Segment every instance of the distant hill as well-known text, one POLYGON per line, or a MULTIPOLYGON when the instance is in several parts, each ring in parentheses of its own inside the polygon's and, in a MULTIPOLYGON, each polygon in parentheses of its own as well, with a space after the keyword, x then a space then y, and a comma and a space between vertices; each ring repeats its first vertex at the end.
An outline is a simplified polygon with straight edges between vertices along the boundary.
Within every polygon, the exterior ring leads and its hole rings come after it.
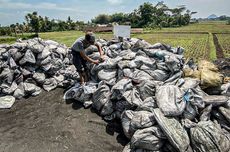
POLYGON ((215 19, 219 17, 214 14, 211 15, 206 18, 209 19, 215 19))

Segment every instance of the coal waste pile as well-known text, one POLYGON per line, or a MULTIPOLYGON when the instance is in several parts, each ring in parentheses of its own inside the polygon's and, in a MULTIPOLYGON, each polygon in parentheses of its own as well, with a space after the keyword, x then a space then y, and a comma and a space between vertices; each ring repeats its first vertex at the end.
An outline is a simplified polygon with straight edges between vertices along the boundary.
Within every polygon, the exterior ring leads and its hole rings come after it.
MULTIPOLYGON (((2 97, 6 102, 12 98, 18 98, 27 95, 38 95, 42 88, 48 91, 58 87, 72 87, 68 89, 64 95, 63 99, 74 99, 78 102, 81 102, 86 108, 91 107, 96 110, 101 117, 107 121, 119 120, 125 136, 129 139, 129 142, 124 148, 123 152, 165 152, 169 151, 176 152, 205 152, 209 151, 218 152, 230 152, 230 82, 225 80, 225 75, 219 72, 218 68, 212 63, 204 60, 196 63, 191 60, 186 60, 183 55, 184 49, 181 47, 173 47, 159 43, 152 45, 141 39, 131 38, 121 42, 114 40, 108 41, 101 39, 97 40, 97 43, 102 46, 105 56, 105 60, 97 65, 88 63, 88 74, 92 80, 81 86, 78 81, 78 76, 71 62, 71 54, 67 47, 50 40, 45 41, 40 39, 35 39, 18 42, 12 45, 0 45, 1 55, 1 89, 2 97)), ((99 59, 100 55, 96 47, 92 46, 86 49, 86 54, 93 59, 99 59)))
POLYGON ((73 85, 79 77, 74 67, 71 63, 71 59, 70 50, 65 46, 58 43, 54 41, 50 40, 45 41, 39 38, 35 38, 28 40, 21 40, 11 45, 4 44, 0 44, 0 96, 0 108, 10 108, 15 101, 15 98, 20 99, 24 97, 35 96, 41 93, 42 88, 47 91, 53 90, 57 87, 67 87, 73 85))
MULTIPOLYGON (((191 60, 185 60, 183 55, 184 49, 180 47, 175 48, 159 43, 152 45, 143 40, 133 38, 122 42, 106 41, 98 40, 106 56, 106 60, 98 65, 89 64, 88 67, 92 82, 89 82, 82 86, 78 84, 66 92, 63 99, 74 99, 83 103, 85 107, 92 106, 105 120, 110 121, 116 119, 120 120, 125 135, 130 141, 125 147, 123 152, 137 152, 176 151, 174 152, 197 151, 202 152, 213 151, 226 152, 230 150, 230 127, 230 102, 229 98, 230 94, 230 82, 223 84, 224 77, 213 63, 206 61, 200 61, 197 65, 191 60), (204 90, 212 87, 212 95, 208 95, 204 90)), ((89 56, 94 59, 99 59, 100 55, 95 47, 92 47, 86 51, 89 56)))

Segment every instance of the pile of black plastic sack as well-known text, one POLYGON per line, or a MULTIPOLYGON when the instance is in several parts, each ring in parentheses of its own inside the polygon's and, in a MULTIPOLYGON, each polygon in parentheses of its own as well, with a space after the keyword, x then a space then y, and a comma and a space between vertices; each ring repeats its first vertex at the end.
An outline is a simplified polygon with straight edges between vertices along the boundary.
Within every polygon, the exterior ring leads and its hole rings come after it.
MULTIPOLYGON (((88 64, 89 73, 93 81, 89 82, 82 86, 77 84, 65 93, 64 99, 75 99, 83 103, 86 108, 92 105, 92 108, 96 109, 104 119, 110 121, 118 118, 121 122, 125 136, 130 139, 130 143, 124 148, 124 152, 177 151, 198 151, 202 152, 211 151, 227 152, 230 151, 230 102, 229 98, 230 94, 230 83, 223 84, 223 75, 219 73, 217 68, 211 62, 203 61, 198 64, 194 64, 191 60, 185 63, 183 55, 183 48, 174 48, 159 43, 152 45, 143 40, 133 38, 122 42, 98 40, 102 47, 106 56, 106 60, 98 65, 88 64), (209 95, 202 90, 206 88, 219 86, 219 92, 215 95, 209 95)), ((99 59, 99 54, 96 48, 92 47, 86 51, 90 57, 94 59, 99 59)))
MULTIPOLYGON (((15 98, 19 98, 38 95, 42 89, 49 91, 57 87, 67 87, 74 86, 64 94, 64 99, 75 99, 83 103, 86 108, 92 105, 105 120, 110 121, 116 119, 120 119, 125 135, 131 142, 124 148, 124 152, 178 151, 202 151, 200 152, 213 151, 226 152, 230 151, 230 103, 229 99, 230 93, 230 82, 223 84, 223 75, 219 73, 217 68, 212 63, 205 61, 195 65, 191 60, 186 63, 183 55, 184 49, 179 47, 175 48, 165 45, 159 43, 152 45, 143 40, 131 38, 122 42, 114 41, 97 40, 97 43, 101 45, 106 56, 105 61, 98 65, 88 64, 89 74, 92 81, 82 85, 76 82, 78 75, 74 67, 71 63, 71 56, 68 48, 53 41, 49 40, 34 39, 21 41, 11 45, 0 45, 0 108, 10 108, 15 100, 15 98)), ((99 59, 100 56, 98 50, 92 46, 86 50, 87 55, 94 59, 99 59)))
POLYGON ((4 44, 0 44, 0 108, 10 108, 16 99, 21 99, 22 97, 35 96, 39 94, 42 90, 42 88, 47 91, 49 91, 58 87, 67 87, 74 84, 78 77, 75 68, 71 63, 71 58, 69 50, 66 46, 60 44, 54 41, 50 40, 45 41, 36 37, 35 39, 26 40, 22 41, 20 40, 12 45, 4 44))

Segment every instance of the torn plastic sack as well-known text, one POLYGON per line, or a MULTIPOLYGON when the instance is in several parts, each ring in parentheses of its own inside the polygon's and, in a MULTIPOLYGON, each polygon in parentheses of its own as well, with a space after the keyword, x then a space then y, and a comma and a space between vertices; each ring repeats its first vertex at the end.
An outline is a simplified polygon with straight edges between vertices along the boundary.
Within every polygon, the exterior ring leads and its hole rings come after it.
POLYGON ((186 102, 183 97, 184 94, 182 90, 176 86, 172 85, 167 85, 165 86, 161 86, 157 88, 156 94, 156 98, 157 104, 160 109, 164 114, 166 116, 177 116, 182 114, 185 108, 186 104, 186 102))
POLYGON ((63 47, 64 46, 59 46, 58 48, 53 51, 57 53, 60 55, 64 55, 65 57, 66 53, 67 55, 68 49, 63 47))
POLYGON ((87 56, 90 57, 91 59, 98 60, 100 59, 100 53, 99 52, 95 52, 87 56))
POLYGON ((122 49, 121 48, 121 43, 115 43, 117 44, 113 44, 109 46, 109 49, 114 50, 122 49))
POLYGON ((156 44, 151 45, 151 49, 155 49, 168 50, 169 49, 168 46, 164 45, 166 44, 158 43, 154 43, 156 44))
POLYGON ((187 133, 178 120, 172 117, 165 117, 163 113, 162 113, 160 109, 157 108, 153 110, 153 112, 155 119, 157 122, 157 123, 164 133, 165 135, 173 146, 179 151, 182 152, 184 152, 190 148, 190 141, 189 137, 187 133))
POLYGON ((155 118, 154 118, 152 113, 147 111, 136 111, 132 113, 134 114, 130 122, 130 127, 131 129, 129 130, 135 130, 145 128, 147 128, 153 125, 154 123, 155 125, 155 118))
MULTIPOLYGON (((175 149, 169 141, 165 141, 165 142, 160 151, 157 152, 177 152, 179 151, 175 149)), ((193 151, 189 149, 185 152, 193 152, 193 151)), ((154 150, 154 152, 155 152, 155 151, 154 150)))
POLYGON ((115 50, 111 49, 113 50, 109 49, 107 51, 107 55, 111 58, 116 58, 118 56, 119 52, 115 50))
POLYGON ((92 75, 96 75, 97 72, 103 69, 112 69, 117 67, 117 63, 122 59, 121 57, 117 57, 113 59, 109 58, 107 59, 103 62, 98 65, 93 65, 90 71, 90 72, 92 75))

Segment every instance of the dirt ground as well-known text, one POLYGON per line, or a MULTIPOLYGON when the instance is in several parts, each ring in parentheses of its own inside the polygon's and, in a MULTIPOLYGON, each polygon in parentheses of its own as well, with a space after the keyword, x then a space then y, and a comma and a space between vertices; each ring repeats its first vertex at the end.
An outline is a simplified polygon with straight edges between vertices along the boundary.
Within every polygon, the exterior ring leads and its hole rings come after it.
POLYGON ((81 104, 71 101, 64 101, 63 98, 64 90, 60 88, 50 92, 43 91, 39 96, 20 100, 15 103, 11 109, 4 109, 0 110, 0 151, 3 152, 118 152, 122 151, 123 147, 127 142, 127 140, 122 133, 122 129, 118 122, 112 122, 108 123, 104 121, 91 109, 84 109, 81 104))

